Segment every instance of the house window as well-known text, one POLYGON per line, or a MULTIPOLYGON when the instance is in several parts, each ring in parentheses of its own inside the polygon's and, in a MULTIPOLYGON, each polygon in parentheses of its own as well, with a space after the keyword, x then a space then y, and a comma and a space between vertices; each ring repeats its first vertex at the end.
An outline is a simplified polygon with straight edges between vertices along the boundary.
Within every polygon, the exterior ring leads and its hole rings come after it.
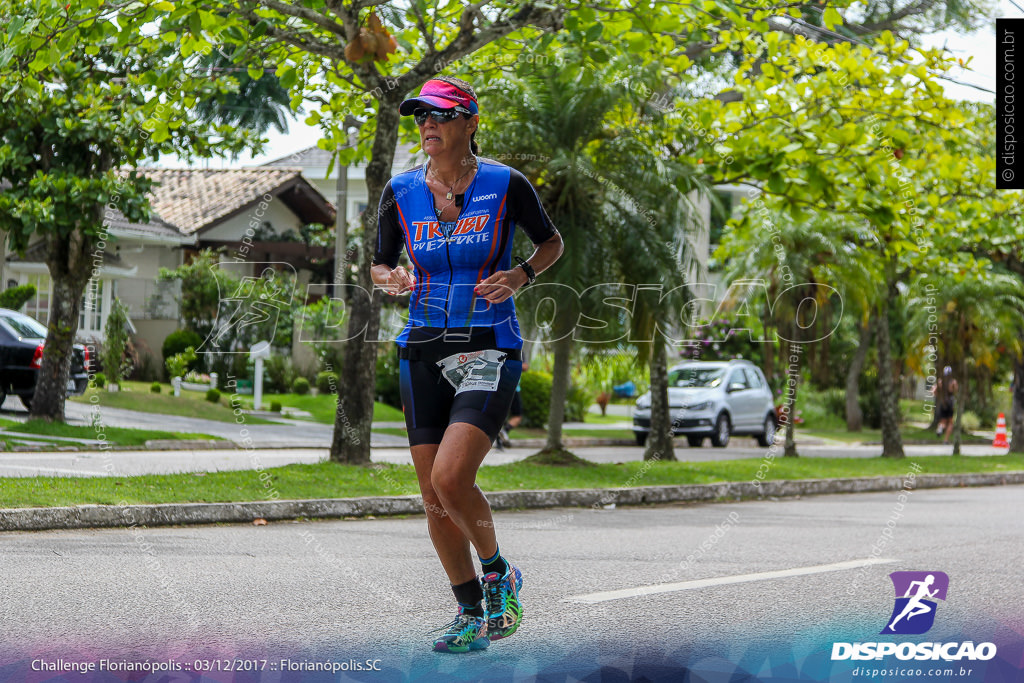
POLYGON ((47 273, 30 273, 25 275, 25 284, 30 284, 36 287, 36 294, 25 305, 24 312, 44 325, 48 323, 52 290, 50 278, 47 273))

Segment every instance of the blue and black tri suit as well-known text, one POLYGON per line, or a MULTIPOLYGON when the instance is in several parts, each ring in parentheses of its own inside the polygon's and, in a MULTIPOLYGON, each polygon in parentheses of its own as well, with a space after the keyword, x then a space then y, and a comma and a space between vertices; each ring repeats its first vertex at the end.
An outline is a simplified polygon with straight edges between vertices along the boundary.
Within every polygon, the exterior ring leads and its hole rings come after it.
POLYGON ((512 298, 495 305, 474 294, 474 286, 494 273, 511 268, 514 229, 521 227, 534 244, 541 244, 557 234, 532 185, 518 170, 479 156, 477 170, 463 198, 460 214, 454 222, 438 222, 433 197, 427 185, 423 165, 392 177, 385 189, 380 204, 377 250, 372 263, 396 267, 404 247, 412 263, 416 284, 411 294, 408 322, 396 340, 399 347, 401 388, 410 445, 438 443, 451 422, 468 422, 482 429, 493 440, 503 425, 521 373, 521 349, 523 344, 512 298))

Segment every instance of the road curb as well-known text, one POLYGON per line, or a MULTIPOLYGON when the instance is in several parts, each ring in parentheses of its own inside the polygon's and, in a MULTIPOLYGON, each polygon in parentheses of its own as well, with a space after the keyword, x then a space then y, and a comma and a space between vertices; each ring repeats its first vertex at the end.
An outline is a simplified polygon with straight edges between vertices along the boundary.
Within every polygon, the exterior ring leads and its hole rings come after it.
MULTIPOLYGON (((227 503, 201 503, 145 505, 87 505, 68 507, 0 509, 0 530, 8 531, 227 523, 249 523, 258 518, 273 521, 297 519, 383 516, 423 513, 420 496, 397 496, 227 503)), ((905 480, 899 476, 857 478, 767 481, 600 489, 566 489, 490 492, 487 497, 493 510, 581 507, 599 508, 614 503, 618 505, 637 505, 657 503, 726 501, 748 499, 798 497, 808 495, 894 491, 904 488, 905 480)), ((913 483, 915 489, 1024 484, 1024 470, 1002 473, 988 473, 917 475, 913 483)))

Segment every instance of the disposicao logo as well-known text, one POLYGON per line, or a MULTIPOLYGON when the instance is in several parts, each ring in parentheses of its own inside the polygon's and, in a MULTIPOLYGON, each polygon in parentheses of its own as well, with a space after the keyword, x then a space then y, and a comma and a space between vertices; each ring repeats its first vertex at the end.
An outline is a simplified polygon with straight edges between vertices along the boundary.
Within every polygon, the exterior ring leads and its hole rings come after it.
MULTIPOLYGON (((939 571, 899 571, 889 574, 895 590, 895 606, 880 635, 920 635, 930 630, 934 624, 937 608, 937 600, 945 601, 949 585, 949 575, 939 571)), ((887 642, 833 643, 831 660, 878 660, 891 655, 901 660, 942 660, 946 661, 967 660, 991 660, 996 654, 996 645, 989 642, 975 644, 971 641, 961 642, 887 642)))
POLYGON ((936 614, 937 603, 936 599, 945 601, 949 584, 949 578, 944 572, 936 571, 923 572, 917 571, 899 571, 889 574, 895 589, 896 597, 894 609, 886 626, 880 633, 910 635, 924 634, 933 626, 936 614))

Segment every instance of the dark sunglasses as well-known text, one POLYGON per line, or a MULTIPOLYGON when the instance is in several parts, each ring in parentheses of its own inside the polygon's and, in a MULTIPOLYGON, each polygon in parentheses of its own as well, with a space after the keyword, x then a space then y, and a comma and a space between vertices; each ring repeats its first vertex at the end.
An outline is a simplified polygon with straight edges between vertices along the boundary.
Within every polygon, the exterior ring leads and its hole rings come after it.
POLYGON ((419 108, 413 111, 413 116, 415 121, 418 126, 424 125, 429 117, 439 124, 450 122, 462 116, 467 118, 473 115, 469 110, 457 106, 453 108, 445 110, 428 110, 424 108, 419 108))

